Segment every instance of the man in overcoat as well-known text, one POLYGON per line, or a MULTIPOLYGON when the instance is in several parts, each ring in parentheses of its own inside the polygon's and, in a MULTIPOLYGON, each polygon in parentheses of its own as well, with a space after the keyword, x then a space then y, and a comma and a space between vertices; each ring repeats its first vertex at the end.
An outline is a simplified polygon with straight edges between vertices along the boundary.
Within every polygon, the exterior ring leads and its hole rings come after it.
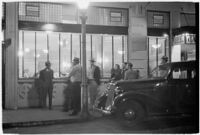
POLYGON ((54 74, 52 69, 51 68, 51 63, 48 61, 46 62, 45 63, 46 68, 40 71, 40 74, 39 78, 41 82, 42 86, 41 98, 42 102, 41 100, 42 107, 46 107, 46 99, 48 93, 49 101, 49 108, 51 111, 52 107, 52 102, 53 86, 53 74, 54 74))

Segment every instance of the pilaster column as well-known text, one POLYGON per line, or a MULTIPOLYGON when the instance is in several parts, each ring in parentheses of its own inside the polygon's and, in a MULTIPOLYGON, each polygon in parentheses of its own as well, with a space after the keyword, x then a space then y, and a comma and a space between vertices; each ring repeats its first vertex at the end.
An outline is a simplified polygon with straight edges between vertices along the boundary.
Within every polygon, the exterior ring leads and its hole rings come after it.
POLYGON ((141 3, 135 3, 129 7, 129 22, 128 41, 128 61, 132 63, 133 64, 133 68, 136 69, 140 70, 140 75, 143 76, 147 76, 147 26, 146 13, 146 9, 145 9, 143 4, 141 3))
POLYGON ((5 51, 6 55, 5 74, 5 108, 8 109, 17 109, 17 85, 18 75, 17 77, 18 68, 17 64, 18 58, 17 54, 18 46, 18 3, 16 2, 10 2, 6 3, 6 24, 5 35, 5 39, 11 39, 11 44, 7 47, 5 51))

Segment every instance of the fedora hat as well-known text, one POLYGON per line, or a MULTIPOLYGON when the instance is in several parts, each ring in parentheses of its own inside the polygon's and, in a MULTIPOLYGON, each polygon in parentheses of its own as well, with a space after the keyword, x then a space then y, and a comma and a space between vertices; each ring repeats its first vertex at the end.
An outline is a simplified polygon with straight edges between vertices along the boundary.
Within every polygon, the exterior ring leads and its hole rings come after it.
POLYGON ((92 58, 88 61, 93 62, 97 62, 92 58))
POLYGON ((73 61, 79 62, 79 58, 75 57, 74 57, 73 61))
POLYGON ((167 56, 163 56, 162 59, 167 60, 169 58, 167 56))
POLYGON ((48 62, 45 62, 46 67, 47 66, 51 65, 50 61, 46 61, 48 62))

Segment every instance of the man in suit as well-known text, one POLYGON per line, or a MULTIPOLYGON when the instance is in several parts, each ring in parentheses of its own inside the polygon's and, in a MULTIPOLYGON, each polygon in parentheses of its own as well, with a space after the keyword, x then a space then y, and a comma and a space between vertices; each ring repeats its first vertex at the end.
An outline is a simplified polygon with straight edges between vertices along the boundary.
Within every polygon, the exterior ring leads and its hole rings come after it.
POLYGON ((41 82, 42 86, 41 101, 42 99, 41 104, 41 106, 44 107, 46 107, 46 100, 47 94, 48 92, 49 100, 49 108, 51 111, 52 107, 52 101, 53 85, 53 74, 54 74, 52 69, 51 68, 51 63, 49 61, 45 62, 45 64, 46 68, 40 71, 40 75, 39 78, 41 82))
POLYGON ((90 104, 92 108, 93 109, 95 105, 95 102, 98 92, 97 90, 99 85, 100 85, 100 69, 99 67, 95 65, 95 60, 93 59, 91 59, 90 62, 91 65, 88 71, 88 83, 89 83, 88 87, 90 100, 90 104))

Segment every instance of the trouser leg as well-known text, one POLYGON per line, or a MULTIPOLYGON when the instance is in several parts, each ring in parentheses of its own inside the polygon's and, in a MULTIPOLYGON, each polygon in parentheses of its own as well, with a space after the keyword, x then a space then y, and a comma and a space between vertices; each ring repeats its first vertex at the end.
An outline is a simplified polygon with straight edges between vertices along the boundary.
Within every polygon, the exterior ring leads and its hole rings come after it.
POLYGON ((91 81, 89 84, 88 89, 89 91, 90 103, 92 107, 96 104, 95 103, 97 95, 97 88, 98 86, 95 81, 91 81))
POLYGON ((41 91, 41 96, 42 94, 41 99, 42 97, 41 101, 42 99, 42 107, 46 107, 46 102, 47 92, 47 88, 45 87, 44 86, 42 90, 41 91))
POLYGON ((50 86, 50 88, 48 88, 48 92, 49 100, 49 109, 53 108, 52 107, 52 98, 53 90, 50 86))
POLYGON ((73 93, 73 97, 72 95, 73 99, 72 101, 73 107, 74 112, 79 112, 81 108, 81 98, 80 100, 81 96, 81 90, 80 83, 79 82, 75 82, 75 84, 74 82, 72 87, 73 89, 72 88, 73 93))

